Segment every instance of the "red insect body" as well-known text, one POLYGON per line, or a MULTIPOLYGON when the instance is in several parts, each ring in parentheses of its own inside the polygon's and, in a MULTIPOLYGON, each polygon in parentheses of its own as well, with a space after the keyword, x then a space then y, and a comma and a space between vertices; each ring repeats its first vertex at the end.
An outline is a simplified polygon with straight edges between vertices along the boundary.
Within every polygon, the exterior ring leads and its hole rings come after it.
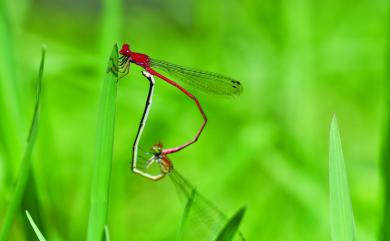
POLYGON ((122 55, 124 55, 129 57, 131 52, 130 48, 128 44, 123 44, 121 50, 118 52, 122 55))
POLYGON ((128 57, 130 60, 132 62, 141 67, 145 68, 145 69, 150 67, 150 57, 144 54, 133 52, 130 49, 129 45, 124 43, 120 51, 118 52, 121 54, 128 57))
POLYGON ((230 78, 222 75, 212 73, 184 67, 164 61, 152 59, 147 55, 131 51, 129 44, 124 43, 119 52, 122 56, 120 60, 121 61, 120 65, 122 69, 122 73, 127 74, 130 67, 130 63, 133 63, 145 69, 148 73, 165 81, 178 89, 188 97, 194 101, 203 118, 203 123, 193 139, 182 145, 172 148, 162 150, 162 154, 166 155, 177 152, 197 141, 207 122, 207 118, 197 98, 191 93, 179 84, 156 71, 156 69, 164 71, 173 76, 175 76, 184 81, 188 81, 189 85, 192 82, 194 86, 209 92, 224 95, 235 95, 241 93, 242 87, 239 81, 230 78))
POLYGON ((148 56, 144 54, 133 52, 132 51, 130 57, 134 63, 144 68, 146 68, 150 67, 150 60, 149 56, 148 56))

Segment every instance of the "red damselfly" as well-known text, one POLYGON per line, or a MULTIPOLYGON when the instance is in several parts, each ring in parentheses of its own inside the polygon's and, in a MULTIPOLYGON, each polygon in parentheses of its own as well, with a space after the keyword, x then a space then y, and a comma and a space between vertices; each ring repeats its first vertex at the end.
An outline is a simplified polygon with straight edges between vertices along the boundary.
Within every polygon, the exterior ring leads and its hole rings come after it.
POLYGON ((157 71, 161 71, 193 87, 205 92, 220 95, 227 95, 231 96, 238 95, 242 92, 243 88, 240 82, 234 79, 218 74, 180 66, 181 65, 174 64, 164 61, 151 58, 148 55, 131 51, 129 44, 124 43, 119 53, 122 55, 120 59, 119 68, 120 66, 119 72, 123 73, 122 77, 129 73, 131 62, 143 68, 151 75, 156 76, 177 88, 195 102, 203 118, 203 123, 193 139, 179 146, 163 150, 164 154, 174 153, 196 142, 203 130, 207 122, 207 118, 197 98, 178 83, 165 76, 157 71))

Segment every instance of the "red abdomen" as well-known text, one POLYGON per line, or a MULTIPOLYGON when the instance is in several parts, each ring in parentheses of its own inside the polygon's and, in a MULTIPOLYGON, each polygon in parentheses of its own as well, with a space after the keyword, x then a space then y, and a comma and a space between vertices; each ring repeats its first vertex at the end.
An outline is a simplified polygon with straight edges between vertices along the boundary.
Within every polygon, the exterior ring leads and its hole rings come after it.
POLYGON ((131 61, 136 64, 144 68, 146 68, 150 67, 150 60, 149 56, 140 53, 132 52, 130 58, 131 56, 131 61))

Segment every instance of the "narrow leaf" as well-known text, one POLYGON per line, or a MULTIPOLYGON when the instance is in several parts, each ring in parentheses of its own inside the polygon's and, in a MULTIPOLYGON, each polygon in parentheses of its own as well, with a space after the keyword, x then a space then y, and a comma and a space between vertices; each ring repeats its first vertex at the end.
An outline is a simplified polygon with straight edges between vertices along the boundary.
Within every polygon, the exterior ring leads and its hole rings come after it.
MULTIPOLYGON (((380 236, 379 241, 390 241, 390 111, 390 94, 390 69, 386 68, 386 84, 387 96, 386 103, 387 109, 387 116, 383 132, 384 136, 382 146, 381 165, 381 169, 383 188, 383 204, 382 220, 380 236)), ((389 66, 390 62, 390 42, 387 41, 386 65, 389 66)), ((387 14, 387 26, 390 26, 390 14, 387 14)), ((390 39, 390 31, 387 31, 387 38, 390 39)))
POLYGON ((379 240, 384 241, 390 241, 390 115, 387 122, 387 130, 382 149, 382 176, 383 180, 384 192, 383 211, 382 218, 381 236, 379 240))
POLYGON ((109 229, 107 225, 105 227, 105 241, 110 241, 110 238, 109 229))
POLYGON ((88 229, 87 240, 92 241, 103 240, 104 228, 107 222, 108 205, 110 184, 111 167, 113 151, 114 133, 115 120, 117 87, 118 75, 118 46, 115 44, 108 62, 106 73, 101 92, 97 129, 97 138, 94 163, 92 173, 92 182, 90 198, 90 207, 88 229))
POLYGON ((331 236, 333 241, 355 241, 355 230, 354 219, 351 201, 349 193, 346 168, 345 167, 340 136, 336 118, 334 115, 330 129, 330 142, 329 165, 330 202, 330 214, 331 236))
POLYGON ((26 186, 30 171, 31 167, 31 156, 36 139, 37 135, 39 121, 40 105, 41 85, 43 74, 46 50, 43 46, 38 80, 36 86, 36 99, 35 108, 31 125, 30 131, 27 139, 27 143, 21 163, 19 171, 15 189, 12 195, 10 203, 6 213, 3 225, 0 234, 0 241, 10 240, 8 238, 9 232, 16 214, 19 210, 22 198, 25 191, 26 186))
POLYGON ((242 208, 238 210, 236 214, 232 217, 221 231, 216 240, 217 241, 232 241, 239 228, 241 222, 244 216, 246 208, 244 207, 242 207, 242 208))
POLYGON ((34 221, 31 216, 27 210, 25 210, 26 214, 27 217, 33 229, 39 240, 40 241, 46 241, 46 240, 42 234, 39 229, 36 225, 34 221))

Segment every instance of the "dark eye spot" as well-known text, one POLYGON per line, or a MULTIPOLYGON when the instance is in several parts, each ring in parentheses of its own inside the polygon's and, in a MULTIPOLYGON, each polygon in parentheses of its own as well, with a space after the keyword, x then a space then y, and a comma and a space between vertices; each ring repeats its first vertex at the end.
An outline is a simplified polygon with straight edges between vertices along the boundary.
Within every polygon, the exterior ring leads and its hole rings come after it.
POLYGON ((233 85, 232 86, 233 88, 237 88, 237 86, 233 85))

